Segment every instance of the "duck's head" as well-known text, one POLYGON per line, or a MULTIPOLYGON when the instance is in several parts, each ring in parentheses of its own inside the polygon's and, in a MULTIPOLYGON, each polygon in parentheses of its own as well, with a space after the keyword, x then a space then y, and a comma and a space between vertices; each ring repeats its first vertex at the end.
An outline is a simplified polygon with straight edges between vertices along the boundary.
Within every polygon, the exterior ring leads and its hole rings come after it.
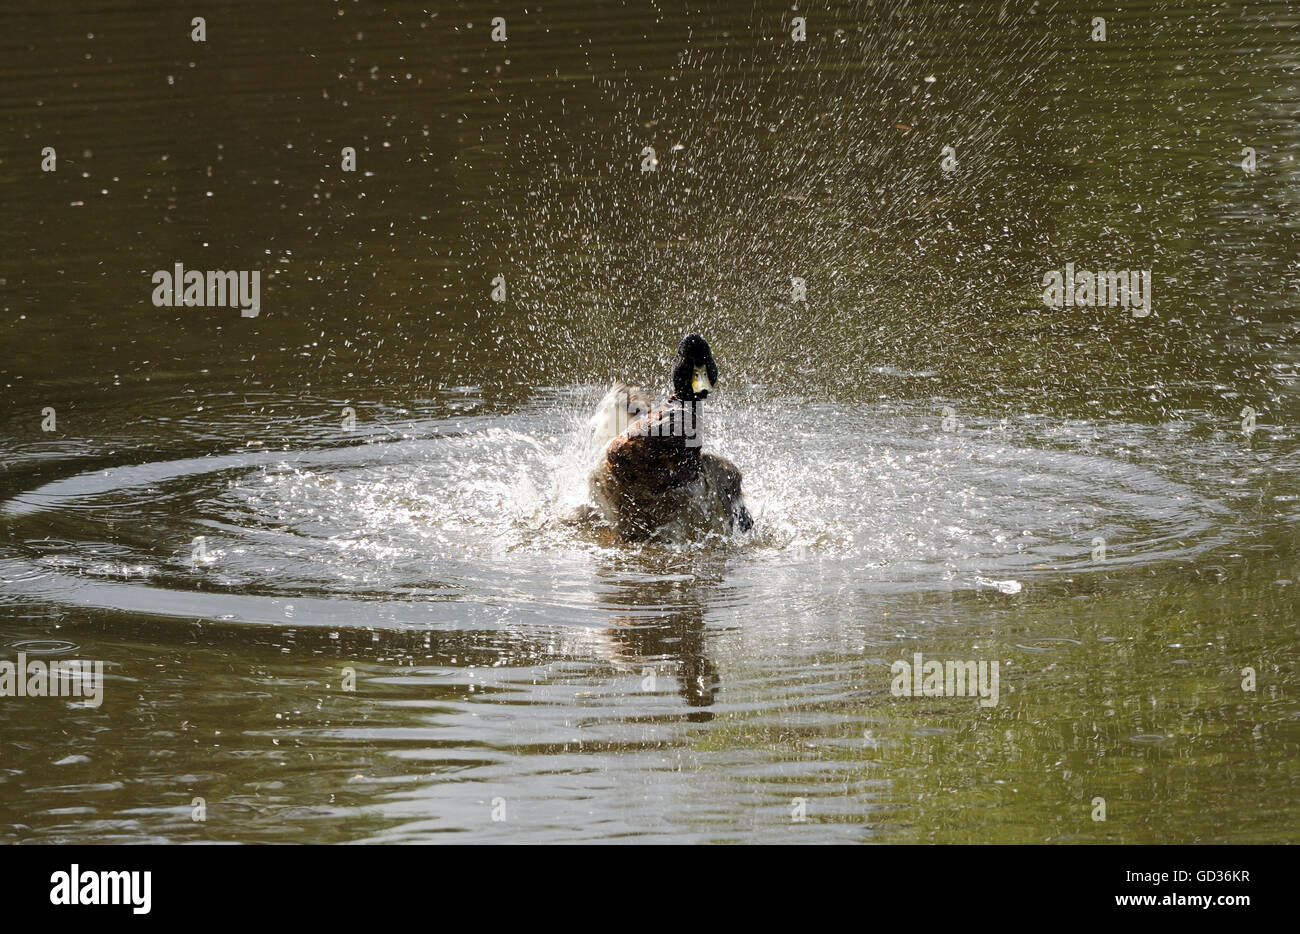
POLYGON ((708 343, 702 336, 691 334, 682 339, 672 373, 672 379, 675 398, 685 401, 704 400, 715 387, 718 375, 715 361, 708 343))

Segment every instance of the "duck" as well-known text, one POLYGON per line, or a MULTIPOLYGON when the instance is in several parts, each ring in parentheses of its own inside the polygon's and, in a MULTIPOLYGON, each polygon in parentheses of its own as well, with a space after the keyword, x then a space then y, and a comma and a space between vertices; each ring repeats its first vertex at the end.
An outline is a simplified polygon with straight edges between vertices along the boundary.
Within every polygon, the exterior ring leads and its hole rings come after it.
POLYGON ((588 478, 589 493, 598 513, 621 537, 631 540, 688 535, 697 532, 750 532, 754 523, 744 501, 741 471, 726 457, 702 450, 701 425, 702 402, 717 388, 718 368, 708 342, 699 334, 688 334, 680 343, 671 373, 672 394, 661 405, 653 406, 647 393, 617 381, 600 403, 591 423, 599 448, 588 478))

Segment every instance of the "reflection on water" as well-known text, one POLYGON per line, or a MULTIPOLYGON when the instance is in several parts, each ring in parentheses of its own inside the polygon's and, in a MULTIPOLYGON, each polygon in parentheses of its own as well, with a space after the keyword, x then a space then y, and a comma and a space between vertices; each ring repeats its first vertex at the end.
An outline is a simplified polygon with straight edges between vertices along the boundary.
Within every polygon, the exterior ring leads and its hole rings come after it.
POLYGON ((0 12, 6 249, 0 250, 5 326, 0 364, 0 653, 103 659, 103 706, 0 697, 0 838, 9 841, 404 841, 1289 842, 1300 810, 1295 638, 1300 452, 1296 442, 1297 134, 1294 5, 1137 4, 1111 15, 1105 44, 1086 38, 1093 11, 1074 4, 861 3, 810 12, 809 42, 787 43, 787 10, 566 5, 543 10, 292 4, 209 12, 223 40, 195 47, 185 27, 149 9, 88 9, 76 18, 0 12), (743 468, 754 534, 628 546, 572 514, 585 498, 584 419, 613 377, 661 388, 676 341, 689 330, 707 334, 721 365, 720 391, 706 406, 705 442, 743 468), (263 271, 261 316, 149 305, 150 272, 173 265, 263 271), (1064 267, 1153 270, 1153 315, 1042 305, 1040 277, 1064 267), (1001 701, 891 695, 891 661, 925 658, 1000 662, 1001 701), (494 14, 512 21, 508 46, 490 47, 483 27, 494 14), (57 147, 60 171, 37 176, 35 151, 57 147), (337 172, 340 147, 356 147, 360 172, 337 172), (1244 144, 1261 154, 1255 173, 1238 166, 1244 144), (657 171, 638 170, 643 146, 656 148, 657 171), (954 146, 959 171, 941 170, 942 146, 954 146))
MULTIPOLYGON (((722 578, 722 567, 705 576, 691 568, 687 573, 672 573, 674 564, 647 561, 641 567, 625 569, 613 568, 599 572, 599 577, 612 585, 599 596, 613 611, 607 631, 610 663, 643 673, 643 687, 654 687, 657 671, 664 662, 672 665, 680 696, 689 707, 706 708, 713 704, 718 685, 718 669, 710 657, 706 634, 705 609, 722 578)), ((705 712, 691 718, 702 722, 710 718, 705 712)))

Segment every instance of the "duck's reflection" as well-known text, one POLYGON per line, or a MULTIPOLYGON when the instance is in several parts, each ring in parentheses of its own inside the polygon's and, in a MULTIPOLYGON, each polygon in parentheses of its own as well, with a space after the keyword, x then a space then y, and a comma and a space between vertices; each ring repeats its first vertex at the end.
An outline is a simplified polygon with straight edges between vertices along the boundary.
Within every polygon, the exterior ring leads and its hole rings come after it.
POLYGON ((678 557, 639 558, 603 568, 596 574, 603 586, 598 594, 599 601, 615 610, 605 631, 610 661, 622 668, 632 669, 645 676, 675 675, 679 693, 688 706, 696 709, 691 719, 706 720, 713 716, 709 710, 720 687, 716 665, 707 653, 705 608, 721 584, 721 569, 678 557))

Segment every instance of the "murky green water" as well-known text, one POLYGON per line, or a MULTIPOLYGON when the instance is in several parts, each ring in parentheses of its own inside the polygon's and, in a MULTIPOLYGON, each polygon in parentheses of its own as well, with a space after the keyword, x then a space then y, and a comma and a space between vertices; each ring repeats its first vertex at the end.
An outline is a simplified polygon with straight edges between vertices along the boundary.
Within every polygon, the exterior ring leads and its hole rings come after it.
POLYGON ((1115 12, 1067 3, 875 3, 791 11, 778 5, 471 5, 214 3, 198 13, 113 4, 18 4, 0 12, 1 303, 0 657, 102 659, 104 702, 0 696, 0 840, 16 841, 398 841, 1293 842, 1300 809, 1300 710, 1296 644, 1300 443, 1296 437, 1300 282, 1300 9, 1294 4, 1137 3, 1115 12), (628 546, 564 519, 584 498, 585 418, 613 377, 662 388, 677 339, 695 329, 711 340, 722 388, 707 406, 707 442, 742 467, 756 532, 738 539, 628 546), (173 267, 261 271, 261 310, 154 307, 152 274, 173 267), (1043 275, 1074 269, 1151 271, 1151 310, 1045 305, 1043 275), (1000 698, 895 696, 891 662, 924 659, 999 663, 1000 698), (791 16, 807 17, 807 41, 791 41, 791 16), (491 41, 491 17, 506 17, 506 43, 491 41), (202 14, 207 42, 190 41, 191 17, 202 14))

